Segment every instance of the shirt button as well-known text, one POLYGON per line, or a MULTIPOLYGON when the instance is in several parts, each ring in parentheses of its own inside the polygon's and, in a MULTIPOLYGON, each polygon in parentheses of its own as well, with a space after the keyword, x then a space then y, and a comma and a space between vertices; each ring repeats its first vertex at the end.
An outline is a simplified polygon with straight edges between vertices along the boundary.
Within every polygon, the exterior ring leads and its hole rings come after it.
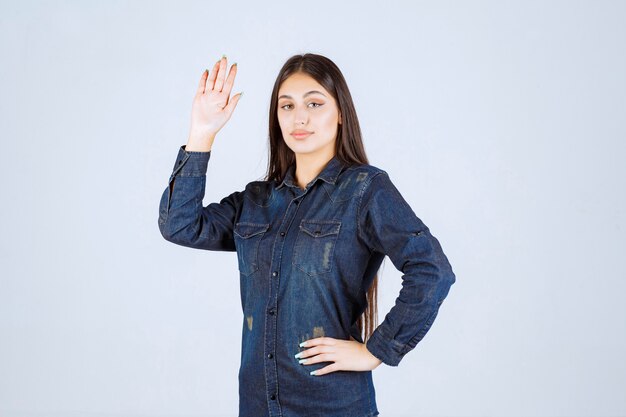
POLYGON ((179 165, 182 164, 182 160, 179 160, 178 163, 179 165))
POLYGON ((273 354, 271 353, 270 353, 266 356, 270 359, 274 358, 273 357, 273 354))
POLYGON ((278 274, 277 270, 276 272, 275 270, 272 274, 273 276, 277 276, 278 274))
POLYGON ((299 204, 299 200, 295 200, 294 203, 295 204, 299 204))
POLYGON ((275 314, 275 310, 274 309, 270 309, 269 312, 270 315, 274 315, 275 314))
POLYGON ((285 235, 285 232, 281 232, 280 235, 283 236, 285 235))
POLYGON ((272 399, 270 400, 275 400, 276 399, 276 395, 274 394, 272 394, 270 398, 272 399))

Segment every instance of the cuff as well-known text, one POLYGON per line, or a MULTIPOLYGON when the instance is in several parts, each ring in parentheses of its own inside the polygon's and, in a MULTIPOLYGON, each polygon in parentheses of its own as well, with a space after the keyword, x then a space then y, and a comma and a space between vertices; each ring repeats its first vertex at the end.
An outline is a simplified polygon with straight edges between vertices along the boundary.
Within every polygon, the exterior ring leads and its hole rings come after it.
POLYGON ((383 332, 381 326, 378 326, 367 341, 366 346, 369 352, 386 364, 390 366, 397 366, 406 352, 404 350, 404 345, 386 336, 383 332))
POLYGON ((208 162, 210 158, 211 151, 204 152, 194 151, 186 151, 185 149, 186 145, 182 145, 179 149, 175 164, 173 168, 172 177, 177 176, 187 176, 192 177, 201 176, 205 176, 206 174, 208 162))

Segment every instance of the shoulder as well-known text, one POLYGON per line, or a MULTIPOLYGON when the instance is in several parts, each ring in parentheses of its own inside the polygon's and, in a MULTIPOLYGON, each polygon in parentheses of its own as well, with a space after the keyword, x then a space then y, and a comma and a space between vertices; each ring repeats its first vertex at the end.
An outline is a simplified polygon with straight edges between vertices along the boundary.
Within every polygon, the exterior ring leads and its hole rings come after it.
POLYGON ((260 206, 268 205, 271 200, 273 196, 273 190, 276 185, 276 181, 266 181, 257 180, 248 182, 245 186, 243 193, 245 197, 254 203, 260 206))
POLYGON ((357 194, 360 198, 372 188, 387 187, 391 181, 388 172, 381 167, 368 164, 361 164, 348 167, 342 174, 344 178, 359 185, 357 188, 357 194))
POLYGON ((393 180, 388 171, 378 166, 365 164, 354 167, 356 178, 362 181, 357 193, 358 205, 360 208, 378 205, 387 209, 391 210, 392 206, 403 205, 407 204, 405 199, 393 180))
POLYGON ((366 164, 360 164, 356 165, 349 166, 345 168, 344 173, 352 172, 355 173, 366 173, 372 176, 379 173, 386 172, 385 170, 380 167, 374 165, 366 164))
POLYGON ((381 174, 387 174, 387 172, 380 167, 368 164, 360 164, 347 167, 342 173, 342 177, 345 179, 355 180, 357 183, 361 183, 364 189, 372 180, 372 179, 381 174))

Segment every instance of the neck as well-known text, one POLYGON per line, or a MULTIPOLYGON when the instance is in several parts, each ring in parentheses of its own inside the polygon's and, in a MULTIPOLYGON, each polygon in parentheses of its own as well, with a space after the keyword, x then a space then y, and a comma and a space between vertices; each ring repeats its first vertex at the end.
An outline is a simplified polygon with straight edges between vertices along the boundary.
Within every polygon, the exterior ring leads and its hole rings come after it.
POLYGON ((302 190, 320 173, 332 158, 333 158, 334 154, 327 154, 323 155, 315 154, 296 154, 295 182, 302 190))

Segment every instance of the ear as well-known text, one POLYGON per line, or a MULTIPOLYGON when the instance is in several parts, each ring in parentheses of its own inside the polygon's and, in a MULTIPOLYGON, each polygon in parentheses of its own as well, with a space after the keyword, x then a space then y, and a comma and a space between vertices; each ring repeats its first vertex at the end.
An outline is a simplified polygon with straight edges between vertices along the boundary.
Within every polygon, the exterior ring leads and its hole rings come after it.
POLYGON ((338 124, 342 124, 341 112, 340 114, 339 112, 339 117, 338 124))

